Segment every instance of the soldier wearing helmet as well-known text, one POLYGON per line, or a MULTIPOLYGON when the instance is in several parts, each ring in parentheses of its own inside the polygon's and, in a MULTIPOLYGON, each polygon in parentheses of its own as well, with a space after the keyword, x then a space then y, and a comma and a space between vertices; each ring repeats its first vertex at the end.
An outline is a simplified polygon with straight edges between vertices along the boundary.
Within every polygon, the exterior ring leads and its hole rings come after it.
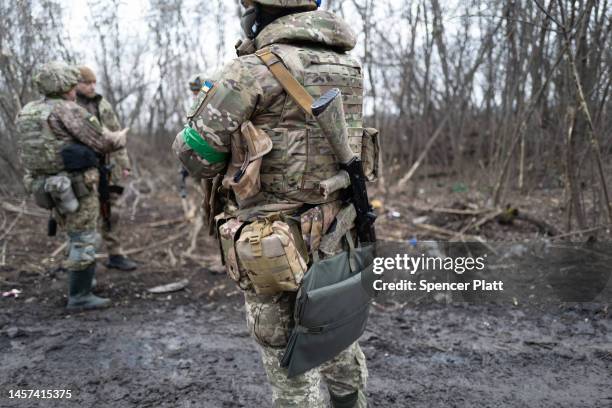
POLYGON ((223 255, 229 276, 244 290, 248 326, 260 349, 264 368, 271 386, 274 407, 323 407, 325 402, 319 388, 322 379, 327 386, 332 407, 363 407, 367 405, 365 394, 367 372, 364 355, 356 341, 329 362, 291 378, 280 361, 287 346, 292 326, 299 276, 295 271, 301 271, 315 259, 328 257, 345 250, 349 237, 330 253, 319 251, 319 244, 340 212, 339 192, 324 196, 318 187, 320 182, 338 173, 338 164, 318 124, 288 92, 273 72, 274 65, 283 65, 299 85, 315 99, 331 88, 341 88, 344 99, 344 108, 351 144, 360 153, 362 140, 362 99, 363 79, 359 62, 347 53, 355 47, 356 39, 348 25, 333 13, 318 9, 320 0, 241 0, 245 9, 240 23, 250 45, 238 47, 239 57, 224 67, 209 93, 200 95, 187 117, 188 127, 178 134, 173 145, 174 152, 194 177, 217 180, 223 174, 222 189, 214 180, 205 202, 213 202, 214 195, 223 195, 229 202, 215 219, 223 255), (278 291, 267 289, 265 279, 280 270, 284 279, 278 291), (265 262, 259 260, 267 257, 265 263, 269 269, 258 275, 265 262), (276 251, 280 255, 274 259, 270 254, 276 251))
MULTIPOLYGON (((121 129, 117 116, 108 100, 96 92, 97 78, 92 69, 86 66, 79 66, 79 80, 77 86, 77 103, 97 118, 104 127, 112 131, 117 131, 121 129)), ((100 229, 109 254, 105 267, 127 271, 134 270, 137 266, 135 262, 125 256, 121 244, 121 224, 118 211, 111 211, 112 217, 111 222, 101 222, 100 229)), ((114 187, 110 187, 110 204, 112 208, 118 209, 123 185, 131 173, 131 166, 126 147, 111 153, 105 157, 105 161, 111 168, 110 184, 114 187)))
POLYGON ((63 265, 69 272, 69 284, 68 309, 87 309, 105 306, 110 300, 95 296, 91 291, 96 268, 95 249, 99 203, 96 191, 99 177, 97 156, 121 149, 125 144, 126 131, 113 132, 102 127, 97 118, 75 103, 79 69, 60 62, 51 62, 41 66, 34 80, 43 98, 29 103, 23 107, 17 118, 18 142, 21 160, 26 170, 25 187, 33 193, 37 204, 52 211, 52 215, 67 232, 69 240, 69 254, 63 265))

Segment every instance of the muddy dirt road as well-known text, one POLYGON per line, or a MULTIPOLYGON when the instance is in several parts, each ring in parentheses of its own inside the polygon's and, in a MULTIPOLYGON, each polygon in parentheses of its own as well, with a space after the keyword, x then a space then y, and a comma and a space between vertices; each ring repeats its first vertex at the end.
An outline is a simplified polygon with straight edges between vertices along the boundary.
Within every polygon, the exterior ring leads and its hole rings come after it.
MULTIPOLYGON (((67 315, 62 313, 57 302, 41 306, 23 301, 5 301, 1 312, 0 363, 1 407, 71 406, 86 407, 249 407, 270 406, 270 397, 256 349, 245 328, 240 296, 212 303, 204 297, 174 295, 171 299, 137 300, 104 311, 67 315), (73 398, 65 401, 8 400, 9 389, 71 389, 73 398)), ((390 311, 375 308, 368 329, 361 342, 368 361, 370 373, 368 392, 372 406, 383 407, 609 407, 612 403, 612 349, 612 321, 599 311, 574 309, 544 313, 516 308, 477 306, 428 306, 390 311)))
MULTIPOLYGON (((43 236, 40 217, 19 218, 7 244, 5 265, 0 267, 0 291, 21 290, 19 298, 0 298, 0 407, 254 407, 271 406, 270 394, 255 345, 246 331, 242 297, 215 265, 207 268, 205 258, 179 256, 190 242, 168 241, 182 226, 162 221, 180 217, 180 207, 169 200, 166 209, 150 209, 127 223, 142 229, 128 231, 126 248, 150 248, 133 256, 142 264, 137 271, 126 273, 99 268, 97 292, 114 300, 113 308, 86 313, 65 314, 66 273, 55 269, 54 260, 41 260, 36 253, 52 254, 62 239, 48 240, 43 236), (65 400, 9 399, 9 390, 70 389, 73 398, 65 400), (149 294, 146 288, 187 278, 190 283, 184 291, 160 295, 149 294)), ((386 302, 373 306, 368 328, 361 341, 369 366, 368 400, 373 407, 612 407, 612 322, 607 303, 549 305, 538 308, 511 304, 468 305, 431 303, 407 306, 386 302)), ((199 253, 215 254, 214 242, 203 239, 198 242, 199 253)))

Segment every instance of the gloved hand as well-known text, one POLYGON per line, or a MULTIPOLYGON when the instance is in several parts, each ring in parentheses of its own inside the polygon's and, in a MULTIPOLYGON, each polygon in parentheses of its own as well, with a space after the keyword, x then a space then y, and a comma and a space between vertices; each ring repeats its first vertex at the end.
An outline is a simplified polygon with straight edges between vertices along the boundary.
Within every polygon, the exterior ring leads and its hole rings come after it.
POLYGON ((129 130, 129 128, 125 128, 119 131, 114 132, 107 129, 108 128, 103 128, 103 135, 110 143, 114 150, 118 150, 121 148, 125 147, 127 140, 127 133, 129 130))

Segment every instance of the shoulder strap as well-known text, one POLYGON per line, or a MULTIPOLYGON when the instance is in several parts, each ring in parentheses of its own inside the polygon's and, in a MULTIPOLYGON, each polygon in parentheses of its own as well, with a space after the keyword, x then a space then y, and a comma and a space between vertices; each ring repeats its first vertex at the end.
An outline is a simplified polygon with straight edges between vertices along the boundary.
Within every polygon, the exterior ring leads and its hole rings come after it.
POLYGON ((280 59, 273 53, 269 47, 267 47, 254 52, 265 64, 287 93, 307 114, 312 115, 312 111, 311 107, 314 101, 314 99, 288 70, 280 59))

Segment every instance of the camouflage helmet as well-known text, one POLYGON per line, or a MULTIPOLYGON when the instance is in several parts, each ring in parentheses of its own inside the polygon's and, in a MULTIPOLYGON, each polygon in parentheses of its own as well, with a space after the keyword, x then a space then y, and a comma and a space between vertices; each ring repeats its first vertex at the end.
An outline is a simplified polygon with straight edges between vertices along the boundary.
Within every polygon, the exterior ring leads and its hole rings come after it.
POLYGON ((80 74, 78 68, 61 62, 56 61, 47 63, 41 66, 34 78, 34 82, 38 88, 39 92, 45 95, 61 95, 70 91, 73 87, 77 85, 80 74))
POLYGON ((321 0, 242 0, 243 6, 247 7, 252 5, 253 3, 257 3, 261 5, 266 6, 278 8, 286 8, 308 10, 314 10, 318 8, 321 4, 321 0))

